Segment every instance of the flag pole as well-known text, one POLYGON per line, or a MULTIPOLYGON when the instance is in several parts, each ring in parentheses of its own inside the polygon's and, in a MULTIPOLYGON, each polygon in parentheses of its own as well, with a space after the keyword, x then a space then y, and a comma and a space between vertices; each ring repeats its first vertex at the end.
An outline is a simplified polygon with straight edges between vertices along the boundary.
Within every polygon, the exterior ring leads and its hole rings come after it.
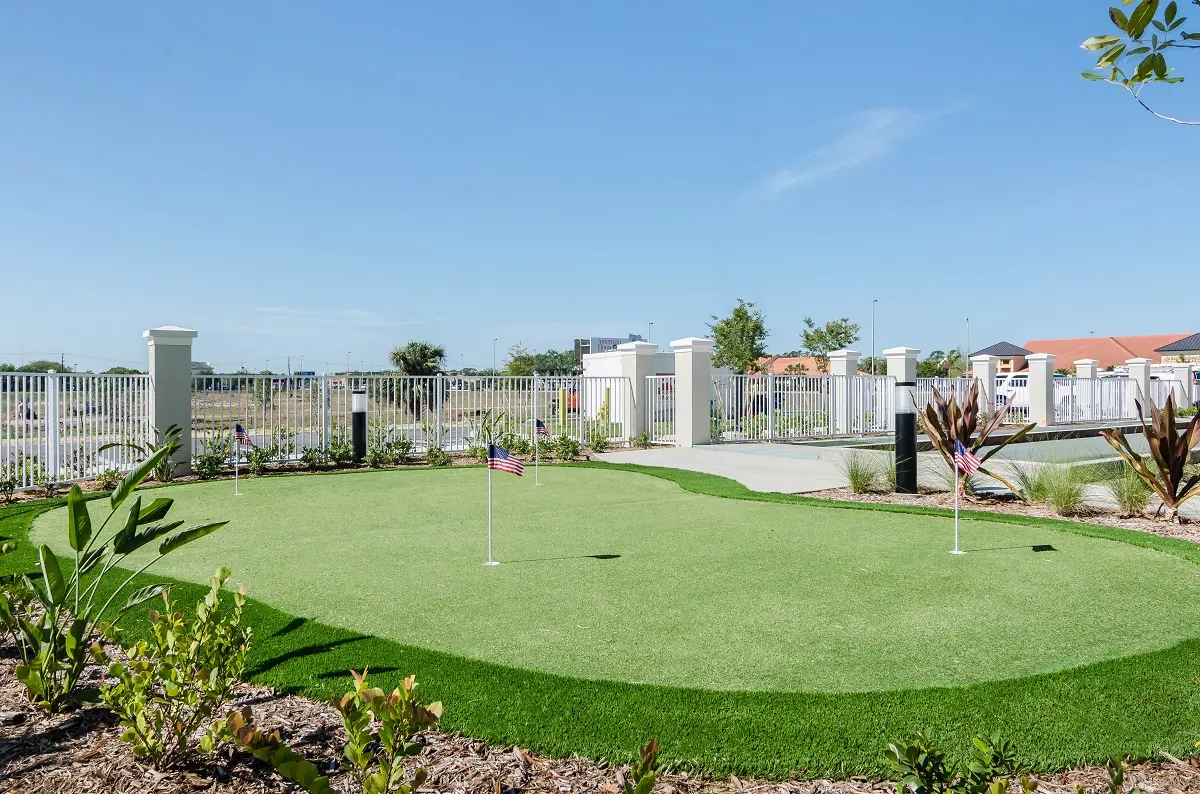
MULTIPOLYGON (((485 567, 490 567, 499 565, 500 564, 492 559, 492 468, 490 462, 487 469, 488 473, 488 559, 484 564, 485 567)), ((489 447, 489 453, 491 452, 489 447)))
POLYGON ((954 514, 954 523, 955 545, 954 550, 950 553, 955 555, 964 554, 959 547, 959 496, 960 484, 959 477, 958 456, 957 451, 954 457, 954 487, 955 491, 954 514))
POLYGON ((535 486, 540 486, 539 477, 539 457, 540 435, 537 431, 538 414, 537 409, 537 374, 535 373, 533 377, 533 414, 534 418, 533 435, 533 440, 535 452, 535 486))
POLYGON ((236 432, 235 430, 234 437, 233 451, 235 475, 235 496, 239 496, 241 495, 238 488, 238 462, 240 447, 236 432))

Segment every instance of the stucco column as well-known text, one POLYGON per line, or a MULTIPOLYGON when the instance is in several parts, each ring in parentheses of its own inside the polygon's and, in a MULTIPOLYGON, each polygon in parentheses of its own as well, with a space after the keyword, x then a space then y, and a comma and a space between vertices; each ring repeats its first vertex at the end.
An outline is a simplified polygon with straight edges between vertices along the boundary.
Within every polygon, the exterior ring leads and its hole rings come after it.
POLYGON ((979 396, 980 404, 989 415, 995 412, 995 395, 998 358, 990 355, 980 355, 971 357, 972 372, 975 378, 979 383, 979 396))
POLYGON ((1191 404, 1191 369, 1192 365, 1189 363, 1176 363, 1172 365, 1174 381, 1173 386, 1177 407, 1183 407, 1191 404))
POLYGON ((1097 377, 1099 368, 1099 360, 1093 359, 1081 359, 1073 362, 1075 369, 1075 377, 1078 379, 1094 379, 1097 377))
POLYGON ((833 421, 834 433, 845 435, 854 432, 853 423, 853 406, 852 391, 855 385, 853 378, 857 375, 859 352, 848 349, 841 349, 829 353, 832 394, 833 421))
POLYGON ((917 494, 916 414, 919 408, 916 403, 916 373, 918 348, 896 347, 882 350, 887 362, 887 375, 895 380, 894 412, 896 491, 903 494, 917 494))
POLYGON ((676 396, 676 445, 682 447, 688 447, 710 443, 710 404, 713 387, 711 374, 714 340, 690 337, 670 342, 675 354, 676 396))
POLYGON ((175 473, 184 474, 189 473, 192 449, 191 434, 191 373, 192 345, 197 331, 171 326, 145 330, 142 336, 148 340, 149 366, 148 371, 152 386, 151 423, 154 429, 162 431, 175 424, 181 430, 181 445, 173 458, 179 465, 175 473))
POLYGON ((1054 376, 1056 355, 1045 353, 1035 353, 1026 357, 1028 372, 1028 388, 1030 407, 1029 421, 1042 426, 1053 424, 1055 420, 1054 376))
POLYGON ((620 369, 622 377, 629 379, 632 391, 632 401, 629 411, 627 436, 631 441, 641 433, 649 431, 648 419, 647 378, 655 374, 655 354, 658 349, 657 345, 646 342, 631 342, 618 345, 616 350, 620 355, 620 369))
MULTIPOLYGON (((1145 416, 1149 417, 1151 413, 1150 406, 1152 402, 1150 388, 1150 376, 1151 360, 1146 358, 1131 358, 1126 361, 1128 376, 1135 384, 1133 398, 1141 403, 1145 416)), ((1131 406, 1134 411, 1130 414, 1136 417, 1136 409, 1131 406)))

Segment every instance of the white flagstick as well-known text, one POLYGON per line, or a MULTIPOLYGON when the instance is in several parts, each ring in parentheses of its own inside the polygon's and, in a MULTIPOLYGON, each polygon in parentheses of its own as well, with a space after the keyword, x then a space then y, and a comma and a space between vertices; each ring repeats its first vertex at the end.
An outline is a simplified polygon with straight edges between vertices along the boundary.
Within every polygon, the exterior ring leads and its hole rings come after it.
POLYGON ((533 413, 534 417, 533 438, 535 453, 535 486, 540 486, 539 477, 539 457, 540 435, 537 428, 538 419, 537 408, 537 377, 535 373, 533 380, 533 413))
POLYGON ((238 489, 238 467, 240 451, 240 444, 235 430, 234 437, 234 457, 235 479, 235 496, 241 496, 241 495, 238 489))
MULTIPOLYGON (((492 469, 490 465, 488 467, 488 559, 484 564, 485 567, 498 566, 500 563, 492 559, 492 469)), ((492 451, 489 444, 489 458, 492 451)))
POLYGON ((966 554, 959 547, 959 493, 960 485, 959 478, 958 455, 956 451, 954 456, 955 490, 954 519, 955 541, 955 547, 951 554, 966 554))

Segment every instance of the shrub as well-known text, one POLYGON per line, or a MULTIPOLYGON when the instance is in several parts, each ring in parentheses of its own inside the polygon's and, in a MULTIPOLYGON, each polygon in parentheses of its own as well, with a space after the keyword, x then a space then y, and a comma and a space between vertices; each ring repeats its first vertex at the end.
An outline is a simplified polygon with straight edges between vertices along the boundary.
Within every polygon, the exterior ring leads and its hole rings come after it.
POLYGON ((42 491, 45 498, 50 499, 54 498, 57 494, 60 484, 43 469, 35 476, 34 484, 38 489, 42 491))
POLYGON ((506 447, 508 451, 514 454, 524 456, 532 454, 533 448, 529 440, 523 437, 512 437, 506 447))
MULTIPOLYGON (((127 662, 114 661, 99 644, 93 645, 92 654, 96 661, 106 666, 112 682, 101 690, 100 699, 117 715, 124 730, 120 738, 131 745, 135 756, 147 758, 160 769, 193 753, 192 738, 200 732, 198 750, 209 752, 217 745, 221 711, 232 698, 234 688, 245 668, 252 630, 240 624, 245 597, 243 590, 233 594, 232 607, 221 599, 221 590, 230 574, 226 568, 212 576, 209 593, 197 604, 194 617, 186 620, 182 610, 176 611, 167 591, 163 593, 164 611, 150 610, 151 636, 123 647, 127 662)), ((120 644, 121 632, 113 625, 104 632, 109 641, 120 644)))
POLYGON ((273 446, 265 447, 254 447, 246 454, 246 463, 248 471, 253 475, 260 476, 266 473, 266 466, 270 462, 277 456, 278 452, 277 448, 273 446))
POLYGON ((1188 405, 1177 409, 1176 416, 1182 418, 1196 416, 1200 410, 1196 405, 1188 405))
POLYGON ((474 444, 468 447, 467 452, 468 456, 476 462, 479 463, 486 463, 487 459, 488 448, 486 446, 474 444))
POLYGON ((1067 516, 1076 515, 1084 511, 1085 485, 1087 481, 1078 468, 1064 465, 1053 465, 1046 467, 1050 473, 1046 478, 1047 491, 1045 501, 1057 515, 1067 516))
POLYGON ((634 448, 643 449, 648 449, 652 447, 652 442, 648 432, 643 432, 632 439, 630 443, 634 448))
POLYGON ((973 739, 971 760, 956 768, 950 765, 942 751, 921 733, 916 733, 890 744, 885 752, 885 759, 899 775, 898 790, 912 794, 983 794, 987 792, 1003 792, 1007 790, 1007 779, 1015 775, 1021 775, 1021 788, 1027 794, 1036 791, 1037 785, 1028 778, 1026 766, 1017 761, 1012 743, 998 737, 987 738, 978 736, 973 739))
POLYGON ((656 779, 657 763, 657 757, 659 746, 657 739, 651 739, 645 747, 640 750, 638 760, 630 766, 630 772, 628 780, 619 770, 617 774, 619 784, 623 794, 649 794, 653 791, 656 779))
POLYGON ((710 417, 710 441, 713 443, 718 443, 723 440, 725 429, 725 423, 722 417, 718 414, 712 414, 710 417))
POLYGON ((225 723, 225 731, 236 745, 249 752, 258 760, 271 764, 282 778, 296 783, 311 794, 337 794, 329 784, 328 777, 321 774, 320 769, 283 743, 278 731, 266 735, 254 725, 252 709, 248 704, 241 711, 230 714, 225 723))
POLYGON ((111 491, 119 484, 121 477, 119 470, 112 468, 107 468, 100 473, 96 479, 96 483, 99 490, 106 491, 111 491))
POLYGON ((404 759, 419 752, 421 746, 410 741, 414 735, 435 725, 443 712, 440 701, 424 706, 417 700, 415 678, 410 676, 389 695, 381 689, 368 686, 365 669, 362 675, 352 670, 354 689, 332 702, 340 713, 348 740, 343 752, 350 765, 350 773, 361 786, 366 794, 392 794, 398 792, 415 792, 426 780, 424 769, 417 770, 410 786, 404 786, 404 759))
POLYGON ((390 453, 394 462, 401 465, 412 461, 414 445, 412 440, 406 437, 402 437, 389 442, 390 448, 390 453))
POLYGON ((16 476, 0 477, 0 503, 5 504, 11 502, 16 490, 18 483, 16 476))
POLYGON ((161 483, 171 482, 179 464, 172 459, 181 446, 182 432, 177 425, 172 425, 163 430, 155 429, 156 441, 142 444, 130 441, 105 444, 97 450, 97 454, 111 448, 122 447, 130 449, 148 459, 153 458, 158 461, 153 471, 154 480, 161 483), (166 449, 166 455, 159 457, 157 453, 166 449))
POLYGON ((1149 504, 1152 492, 1143 479, 1131 467, 1125 466, 1117 478, 1105 482, 1112 497, 1123 517, 1134 517, 1143 515, 1149 504))
POLYGON ((354 452, 351 440, 342 431, 337 431, 331 434, 327 452, 328 459, 335 465, 342 466, 354 463, 354 452))
POLYGON ((386 450, 379 447, 370 447, 364 458, 366 465, 371 468, 378 469, 385 467, 391 462, 391 457, 386 450))
POLYGON ((311 470, 315 470, 329 462, 329 457, 325 451, 319 448, 311 447, 304 450, 301 455, 300 460, 311 470))
POLYGON ((559 460, 566 461, 572 460, 580 454, 581 450, 579 442, 577 439, 564 433, 555 438, 553 442, 553 447, 555 455, 559 460))
MULTIPOLYGON (((105 537, 104 529, 120 507, 171 451, 164 445, 126 475, 109 497, 110 514, 95 532, 80 487, 72 486, 67 499, 67 523, 69 543, 74 552, 74 564, 66 574, 52 550, 44 544, 38 549, 40 582, 28 577, 21 579, 37 619, 24 621, 15 617, 7 596, 0 596, 0 625, 18 638, 17 651, 20 661, 15 670, 16 677, 26 688, 29 698, 51 712, 57 711, 73 697, 87 658, 87 649, 99 625, 124 595, 131 580, 121 566, 126 557, 144 546, 160 541, 157 556, 140 568, 144 570, 165 555, 226 525, 224 520, 179 530, 184 521, 164 522, 174 500, 160 497, 143 509, 141 496, 135 498, 124 520, 113 523, 120 526, 105 537), (121 584, 114 588, 104 586, 106 577, 113 571, 121 584), (112 592, 102 604, 97 604, 98 592, 112 592)), ((116 623, 124 612, 164 592, 166 584, 146 586, 128 595, 112 622, 116 623)))
POLYGON ((589 432, 588 439, 588 445, 591 450, 597 453, 602 453, 608 450, 610 443, 607 435, 604 429, 600 428, 594 428, 589 432))
POLYGON ((192 466, 192 470, 200 480, 208 480, 218 477, 225 470, 225 456, 211 453, 200 453, 195 459, 192 466))
POLYGON ((852 450, 839 460, 839 467, 846 478, 852 493, 861 494, 870 492, 876 488, 880 475, 879 468, 869 454, 859 450, 852 450))
MULTIPOLYGON (((445 467, 452 465, 452 458, 440 446, 432 445, 427 447, 425 455, 427 465, 434 467, 445 467)), ((486 449, 485 451, 485 460, 486 458, 486 449)))
POLYGON ((1159 511, 1166 509, 1168 520, 1177 520, 1179 508, 1199 492, 1200 474, 1189 475, 1187 467, 1191 451, 1200 440, 1200 415, 1193 417, 1182 435, 1177 431, 1175 401, 1172 393, 1161 411, 1151 403, 1151 422, 1146 424, 1140 400, 1135 402, 1144 437, 1148 444, 1153 467, 1131 447, 1120 429, 1106 429, 1099 432, 1113 446, 1125 461, 1162 501, 1159 511))

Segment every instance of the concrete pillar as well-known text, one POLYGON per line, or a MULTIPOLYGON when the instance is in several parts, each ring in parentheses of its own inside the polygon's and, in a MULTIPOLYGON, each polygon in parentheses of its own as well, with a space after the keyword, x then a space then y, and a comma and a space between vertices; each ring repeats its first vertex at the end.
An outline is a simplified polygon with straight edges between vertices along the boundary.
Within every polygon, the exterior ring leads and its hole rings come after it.
POLYGON ((179 464, 176 473, 185 474, 190 471, 191 447, 191 373, 192 345, 197 331, 171 326, 145 330, 142 336, 148 340, 149 356, 149 376, 152 384, 151 423, 156 430, 164 430, 172 425, 177 425, 181 432, 181 445, 173 459, 179 464))
MULTIPOLYGON (((1141 403, 1145 416, 1149 417, 1151 413, 1150 406, 1152 402, 1150 388, 1150 376, 1151 360, 1146 358, 1131 358, 1126 361, 1129 377, 1134 383, 1133 392, 1133 398, 1141 403)), ((1136 408, 1131 415, 1136 416, 1136 408)))
POLYGON ((998 357, 987 355, 971 356, 972 371, 975 378, 979 383, 979 403, 989 415, 995 412, 995 395, 998 357))
POLYGON ((1056 355, 1045 353, 1035 353, 1026 357, 1028 372, 1028 389, 1030 405, 1029 421, 1042 426, 1053 424, 1055 420, 1055 405, 1054 376, 1056 355))
POLYGON ((631 440, 650 429, 648 422, 647 378, 656 374, 655 355, 659 346, 646 342, 630 342, 618 345, 616 351, 621 357, 620 366, 621 376, 629 379, 632 389, 632 398, 627 419, 629 427, 627 437, 631 440))
POLYGON ((1187 406, 1191 404, 1191 371, 1192 365, 1189 363, 1176 363, 1172 366, 1174 382, 1173 386, 1177 408, 1187 406))
POLYGON ((1075 369, 1075 377, 1078 379, 1093 379, 1097 378, 1099 367, 1099 360, 1093 359, 1081 359, 1073 362, 1075 369))
POLYGON ((676 445, 682 447, 688 447, 710 443, 710 406, 712 386, 712 353, 714 346, 714 340, 690 337, 670 342, 675 354, 676 398, 676 445))
POLYGON ((852 391, 855 385, 852 379, 857 375, 859 352, 848 349, 841 349, 829 353, 832 394, 832 406, 833 412, 832 423, 835 434, 846 435, 854 432, 853 423, 853 415, 854 402, 852 398, 852 391))
POLYGON ((887 362, 887 375, 895 380, 894 402, 896 491, 903 494, 917 494, 916 414, 919 408, 916 403, 916 373, 918 348, 896 347, 882 350, 887 362))

